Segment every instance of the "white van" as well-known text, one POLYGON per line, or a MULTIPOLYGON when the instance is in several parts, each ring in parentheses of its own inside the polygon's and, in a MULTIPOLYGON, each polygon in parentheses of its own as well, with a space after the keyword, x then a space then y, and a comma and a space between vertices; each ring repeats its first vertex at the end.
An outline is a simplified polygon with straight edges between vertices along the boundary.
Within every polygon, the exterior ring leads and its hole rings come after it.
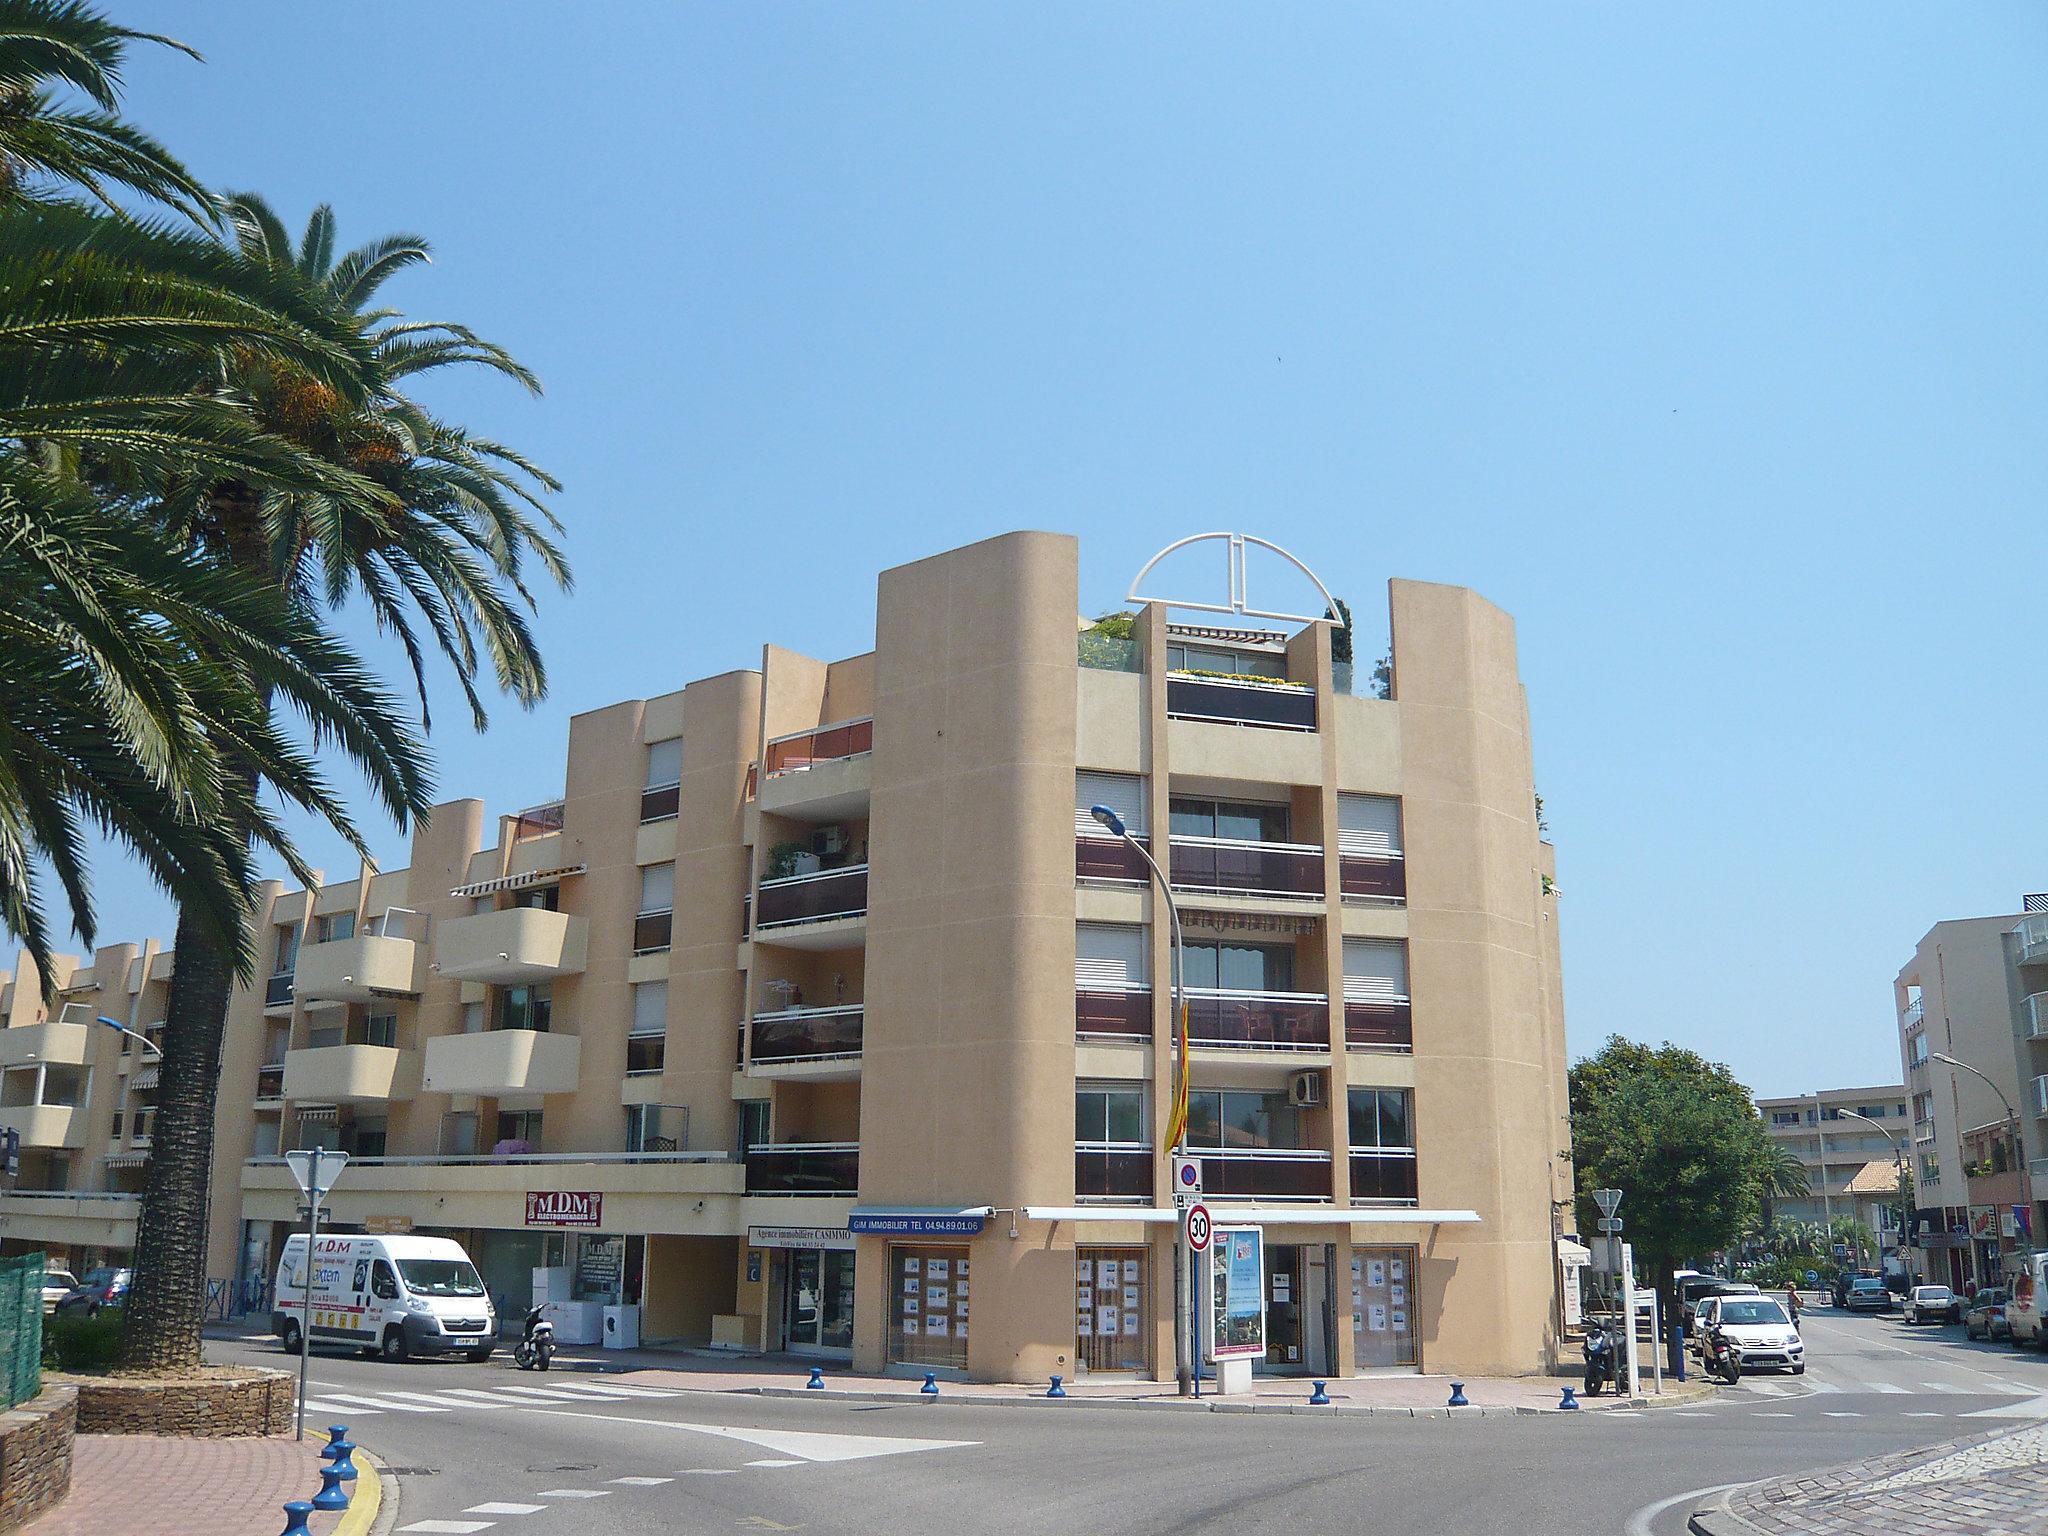
POLYGON ((316 1246, 308 1296, 307 1236, 301 1233, 287 1239, 276 1276, 273 1330, 288 1352, 298 1352, 303 1324, 313 1342, 352 1345, 390 1360, 403 1360, 414 1354, 459 1353, 478 1363, 490 1357, 496 1337, 496 1317, 484 1284, 462 1246, 451 1239, 408 1235, 320 1235, 316 1246))
POLYGON ((2008 1259, 2008 1278, 2009 1298, 2004 1309, 2011 1341, 2015 1347, 2048 1346, 2048 1330, 2044 1330, 2043 1308, 2048 1306, 2048 1253, 2037 1252, 2008 1259))

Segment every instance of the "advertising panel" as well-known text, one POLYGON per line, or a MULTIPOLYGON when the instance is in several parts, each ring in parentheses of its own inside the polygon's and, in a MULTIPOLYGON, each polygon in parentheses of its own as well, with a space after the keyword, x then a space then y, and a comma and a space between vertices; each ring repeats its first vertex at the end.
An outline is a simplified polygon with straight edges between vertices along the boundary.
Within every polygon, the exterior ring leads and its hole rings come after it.
POLYGON ((1237 1356, 1262 1356, 1266 1353, 1263 1244, 1261 1229, 1216 1227, 1211 1242, 1206 1291, 1207 1323, 1205 1334, 1208 1359, 1219 1360, 1237 1356))

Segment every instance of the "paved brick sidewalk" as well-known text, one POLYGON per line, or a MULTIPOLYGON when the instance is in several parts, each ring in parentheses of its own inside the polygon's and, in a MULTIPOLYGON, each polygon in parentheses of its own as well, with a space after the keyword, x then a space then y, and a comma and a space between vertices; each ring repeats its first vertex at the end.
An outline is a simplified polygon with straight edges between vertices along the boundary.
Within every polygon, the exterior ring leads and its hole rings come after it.
MULTIPOLYGON (((288 1500, 309 1498, 319 1489, 318 1450, 325 1437, 310 1437, 303 1444, 281 1437, 210 1440, 151 1436, 80 1435, 75 1442, 72 1490, 60 1506, 21 1528, 24 1536, 107 1536, 111 1533, 148 1532, 152 1536, 278 1536, 284 1525, 282 1506, 288 1500)), ((312 1526, 315 1536, 332 1529, 341 1516, 317 1516, 312 1526)))
POLYGON ((1815 1473, 1770 1480, 1732 1491, 1693 1515, 1690 1528, 1704 1536, 1878 1536, 2037 1536, 2048 1531, 2048 1424, 2013 1431, 2005 1430, 1858 1462, 1815 1473))

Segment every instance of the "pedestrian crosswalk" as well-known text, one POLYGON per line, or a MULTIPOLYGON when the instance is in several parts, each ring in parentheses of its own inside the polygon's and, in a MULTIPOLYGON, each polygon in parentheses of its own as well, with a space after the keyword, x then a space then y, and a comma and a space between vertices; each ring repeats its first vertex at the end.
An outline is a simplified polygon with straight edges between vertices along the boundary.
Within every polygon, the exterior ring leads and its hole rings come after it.
POLYGON ((488 1412, 511 1408, 562 1407, 607 1402, 616 1404, 682 1395, 679 1391, 633 1385, 552 1379, 546 1388, 504 1382, 491 1388, 455 1387, 431 1390, 392 1387, 363 1392, 330 1389, 315 1383, 309 1387, 305 1407, 308 1415, 342 1417, 389 1413, 433 1414, 467 1411, 488 1412))

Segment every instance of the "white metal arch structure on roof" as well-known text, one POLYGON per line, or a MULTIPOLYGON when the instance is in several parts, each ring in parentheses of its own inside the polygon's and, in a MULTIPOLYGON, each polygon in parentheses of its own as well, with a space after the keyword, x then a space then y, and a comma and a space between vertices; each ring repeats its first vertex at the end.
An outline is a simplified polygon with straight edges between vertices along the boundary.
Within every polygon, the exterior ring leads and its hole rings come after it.
POLYGON ((1133 603, 1156 602, 1168 607, 1303 624, 1337 622, 1338 603, 1327 587, 1305 563, 1277 544, 1251 535, 1229 532, 1209 532, 1186 537, 1166 546, 1146 562, 1132 582, 1126 601, 1133 603), (1184 547, 1213 540, 1226 544, 1228 602, 1219 604, 1188 599, 1144 595, 1141 589, 1146 578, 1163 559, 1184 547), (1249 602, 1246 569, 1246 548, 1250 544, 1277 554, 1299 570, 1325 599, 1326 611, 1320 615, 1306 615, 1254 607, 1249 602))

